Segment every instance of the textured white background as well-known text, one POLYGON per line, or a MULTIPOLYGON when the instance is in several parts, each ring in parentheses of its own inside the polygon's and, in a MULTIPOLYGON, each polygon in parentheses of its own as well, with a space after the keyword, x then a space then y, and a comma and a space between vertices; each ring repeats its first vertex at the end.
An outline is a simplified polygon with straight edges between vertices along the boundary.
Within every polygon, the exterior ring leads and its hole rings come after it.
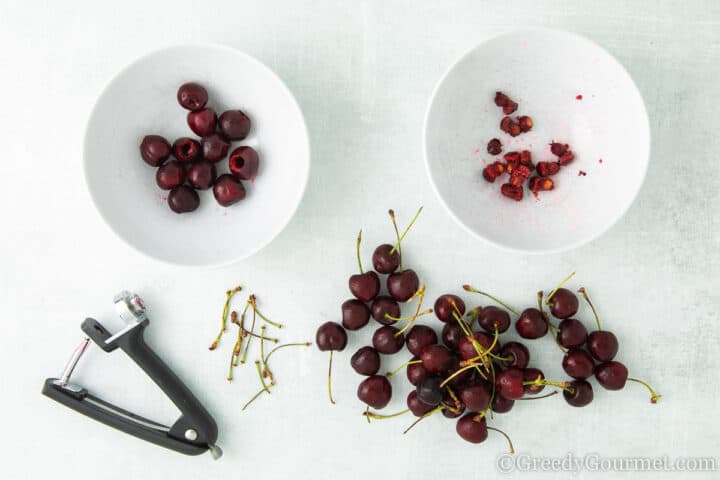
MULTIPOLYGON (((590 290, 607 324, 621 339, 620 355, 634 375, 650 380, 665 395, 660 404, 651 407, 644 390, 632 384, 623 392, 596 391, 596 400, 588 409, 572 410, 559 397, 521 405, 494 423, 511 433, 519 451, 538 456, 596 453, 606 456, 716 456, 718 441, 718 335, 719 281, 717 120, 720 5, 716 1, 607 2, 437 2, 219 1, 207 2, 5 2, 0 11, 0 130, 3 134, 0 293, 3 315, 0 355, 3 372, 0 476, 7 478, 289 478, 488 478, 496 475, 495 460, 507 447, 497 434, 478 447, 458 440, 451 422, 434 417, 405 437, 399 434, 411 418, 365 424, 354 391, 358 379, 346 363, 352 351, 368 340, 355 334, 346 353, 337 356, 335 408, 328 405, 323 387, 327 356, 307 349, 278 355, 275 367, 279 382, 275 391, 242 414, 239 407, 257 388, 249 368, 230 386, 224 379, 227 350, 210 354, 205 347, 215 331, 224 289, 240 281, 259 294, 268 314, 287 323, 284 339, 312 338, 318 322, 338 318, 340 304, 347 295, 346 276, 354 270, 353 241, 358 227, 365 227, 368 248, 392 235, 384 212, 393 206, 405 222, 419 204, 427 208, 406 244, 406 262, 417 268, 432 297, 469 281, 490 289, 517 305, 530 304, 537 289, 547 288, 572 269, 590 290), (429 95, 440 76, 459 55, 488 36, 522 26, 551 26, 583 33, 616 55, 635 79, 647 103, 654 138, 648 178, 633 208, 611 231, 589 245, 566 254, 528 257, 503 253, 472 238, 448 217, 431 191, 421 160, 421 125, 429 95), (236 47, 264 61, 286 81, 305 113, 311 137, 313 166, 308 191, 295 219, 271 245, 251 259, 223 269, 210 271, 177 269, 149 261, 121 243, 101 221, 90 202, 81 172, 81 146, 86 117, 102 88, 120 68, 146 52, 169 44, 211 40, 236 47), (121 288, 133 288, 144 296, 151 309, 150 343, 187 381, 218 419, 225 456, 220 462, 178 455, 113 431, 62 408, 38 394, 44 377, 57 374, 80 337, 79 324, 86 314, 103 319, 111 312, 111 296, 121 288)), ((173 414, 160 394, 118 353, 106 356, 94 348, 80 366, 77 380, 93 387, 101 395, 148 416, 171 422, 173 414)), ((548 338, 531 344, 532 353, 549 376, 561 375, 559 354, 548 338)), ((387 411, 402 408, 407 386, 396 380, 396 398, 387 411)), ((703 473, 672 478, 712 478, 715 474, 703 473)))

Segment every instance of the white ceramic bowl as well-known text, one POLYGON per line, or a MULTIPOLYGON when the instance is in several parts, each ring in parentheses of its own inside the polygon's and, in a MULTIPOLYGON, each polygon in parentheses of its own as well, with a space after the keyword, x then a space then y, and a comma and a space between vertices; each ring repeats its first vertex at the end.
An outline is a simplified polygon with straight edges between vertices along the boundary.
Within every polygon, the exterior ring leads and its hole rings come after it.
POLYGON ((426 164, 433 187, 453 217, 471 232, 496 245, 517 251, 536 253, 568 250, 592 240, 610 228, 628 209, 643 183, 649 159, 650 134, 647 114, 641 95, 627 72, 610 54, 589 40, 571 33, 544 29, 529 29, 500 35, 475 47, 456 62, 443 77, 433 93, 425 119, 424 146, 426 164), (482 169, 487 163, 502 159, 486 153, 487 142, 494 137, 502 140, 503 152, 526 149, 532 152, 534 162, 553 159, 548 144, 552 139, 570 144, 577 158, 554 176, 556 190, 540 193, 536 199, 526 188, 523 201, 517 202, 501 195, 499 186, 507 181, 507 174, 491 184, 482 179, 482 169), (516 115, 530 115, 535 122, 531 131, 514 138, 499 131, 502 110, 494 105, 494 95, 500 89, 520 104, 516 115))
MULTIPOLYGON (((302 113, 290 91, 270 69, 255 59, 232 48, 216 45, 173 46, 142 57, 119 73, 100 96, 89 119, 84 146, 84 162, 86 181, 93 200, 101 215, 118 236, 141 252, 160 260, 175 264, 205 266, 226 264, 248 257, 269 243, 289 222, 302 199, 308 178, 310 159, 308 134, 302 113), (176 99, 177 87, 188 81, 200 82, 209 92, 209 105, 219 113, 227 109, 241 109, 251 118, 252 128, 248 138, 231 146, 248 145, 256 149, 260 157, 260 171, 253 185, 246 182, 247 198, 225 209, 216 203, 211 190, 200 191, 200 206, 196 211, 178 215, 170 210, 166 201, 167 192, 159 189, 155 182, 155 170, 140 158, 139 147, 142 138, 149 133, 163 135, 170 143, 182 136, 196 137, 186 124, 187 111, 181 108, 176 99)), ((217 163, 218 174, 228 172, 227 159, 217 163)))

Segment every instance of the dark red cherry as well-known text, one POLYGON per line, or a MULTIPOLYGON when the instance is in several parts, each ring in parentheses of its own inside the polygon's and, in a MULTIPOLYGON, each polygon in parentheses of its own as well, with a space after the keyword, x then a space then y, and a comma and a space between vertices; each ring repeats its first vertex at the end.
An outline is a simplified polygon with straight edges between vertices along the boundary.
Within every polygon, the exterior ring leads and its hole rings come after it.
POLYGON ((414 325, 408 332, 406 335, 406 345, 409 351, 415 356, 420 356, 425 347, 436 344, 438 340, 436 332, 431 328, 425 325, 414 325))
POLYGON ((461 388, 459 392, 459 397, 470 411, 480 412, 486 409, 490 405, 491 391, 487 384, 484 381, 478 380, 461 388))
POLYGON ((594 331, 589 334, 587 338, 587 347, 591 355, 597 360, 601 362, 611 361, 616 356, 619 347, 617 338, 612 332, 601 330, 603 331, 594 331))
MULTIPOLYGON (((470 337, 464 336, 459 340, 458 351, 462 359, 467 360, 478 356, 478 353, 473 344, 470 337)), ((473 337, 480 345, 484 349, 488 349, 493 343, 493 337, 483 332, 474 332, 473 337)), ((492 348, 491 352, 495 354, 499 353, 501 347, 500 342, 496 342, 494 347, 492 348)))
POLYGON ((219 131, 229 140, 242 140, 246 138, 251 128, 251 121, 245 114, 245 113, 239 110, 228 110, 221 114, 218 121, 219 131))
POLYGON ((449 390, 445 390, 443 394, 443 398, 440 404, 444 407, 441 411, 444 417, 452 419, 461 416, 465 412, 466 408, 464 404, 460 399, 449 394, 449 390))
POLYGON ((515 400, 509 399, 504 397, 500 395, 495 395, 492 402, 491 408, 493 412, 498 413, 507 413, 513 408, 515 400))
POLYGON ((480 327, 490 333, 494 333, 495 327, 500 334, 507 331, 511 324, 511 320, 508 312, 500 308, 493 306, 482 307, 479 313, 477 320, 480 327))
POLYGON ((229 169, 231 173, 241 180, 254 180, 257 175, 259 166, 259 161, 257 153, 253 148, 246 146, 240 146, 231 152, 229 159, 229 169))
POLYGON ((526 308, 518 318, 515 324, 515 328, 520 336, 527 339, 535 339, 543 337, 548 332, 548 326, 539 309, 535 308, 526 308))
POLYGON ((214 110, 210 108, 202 108, 204 109, 189 112, 187 116, 187 121, 188 125, 193 132, 199 136, 204 138, 214 134, 217 121, 217 116, 214 110))
POLYGON ((178 139, 173 143, 172 148, 173 154, 177 160, 183 163, 190 163, 197 160, 200 156, 201 152, 201 146, 198 141, 187 137, 183 137, 178 139))
POLYGON ((395 320, 387 319, 386 315, 396 318, 399 318, 401 314, 400 308, 397 302, 392 298, 386 295, 378 295, 373 301, 371 308, 371 313, 373 318, 380 323, 386 325, 390 325, 395 323, 395 320))
POLYGON ((404 344, 404 338, 403 334, 396 335, 400 330, 392 326, 387 325, 379 328, 373 333, 372 341, 374 348, 379 352, 385 354, 394 354, 401 350, 404 344))
POLYGON ((447 347, 436 344, 425 346, 422 350, 420 357, 427 371, 431 373, 442 373, 447 371, 451 368, 454 359, 453 355, 447 347))
POLYGON ((378 273, 385 274, 389 274, 395 271, 400 266, 400 255, 397 249, 391 254, 390 252, 393 250, 393 245, 387 244, 382 244, 375 249, 372 259, 374 268, 378 273))
POLYGON ((365 326, 369 322, 370 314, 369 308, 363 303, 356 299, 349 299, 344 302, 341 307, 342 317, 342 326, 348 330, 357 330, 365 326))
POLYGON ((522 397, 524 393, 523 378, 523 371, 519 368, 515 367, 511 367, 497 374, 495 378, 495 389, 496 395, 500 395, 506 398, 514 400, 522 397))
POLYGON ((599 384, 609 390, 619 390, 624 387, 628 377, 628 370, 622 363, 615 361, 609 361, 600 364, 595 369, 595 376, 599 384))
POLYGON ((141 156, 146 163, 156 168, 168 159, 172 150, 170 145, 166 139, 158 135, 146 135, 143 139, 140 145, 140 150, 141 156))
POLYGON ((349 279, 349 288, 351 293, 362 302, 368 302, 374 299, 377 295, 380 289, 380 283, 378 275, 373 271, 369 271, 364 273, 351 275, 349 279))
POLYGON ((588 405, 593 399, 593 390, 591 384, 584 380, 575 380, 570 383, 568 388, 563 390, 563 396, 568 404, 577 407, 582 407, 588 405))
POLYGON ((215 165, 205 160, 198 161, 189 167, 187 174, 187 180, 194 188, 202 190, 209 189, 213 184, 216 178, 216 172, 215 165))
POLYGON ((344 328, 339 324, 335 322, 326 322, 319 327, 316 333, 316 344, 321 351, 343 351, 347 344, 347 334, 344 328))
MULTIPOLYGON (((523 371, 523 378, 524 382, 531 382, 536 380, 539 378, 541 381, 545 379, 545 377, 542 371, 536 368, 525 368, 523 371)), ((545 385, 524 385, 524 389, 525 393, 531 394, 535 394, 539 393, 544 389, 545 385)))
POLYGON ((417 417, 421 417, 433 409, 433 407, 424 403, 418 398, 417 391, 413 390, 408 394, 407 401, 407 405, 413 415, 417 417))
POLYGON ((176 213, 185 213, 193 211, 197 209, 199 205, 199 196, 195 190, 185 185, 178 185, 169 192, 167 201, 170 209, 176 213))
POLYGON ((585 342, 587 338, 587 331, 584 325, 579 321, 575 319, 563 319, 558 326, 557 340, 563 347, 568 348, 581 347, 585 342))
POLYGON ((460 437, 469 442, 477 444, 484 442, 488 438, 488 433, 485 416, 479 419, 476 419, 478 413, 471 412, 461 417, 456 424, 456 431, 460 437))
POLYGON ((517 367, 521 369, 526 368, 529 362, 530 356, 528 349, 522 344, 518 342, 511 341, 504 344, 503 345, 500 351, 500 357, 511 359, 501 361, 505 367, 517 367))
POLYGON ((246 192, 242 183, 233 176, 229 174, 223 174, 217 178, 213 186, 213 193, 216 200, 220 205, 226 207, 238 202, 245 198, 246 192))
POLYGON ((456 372, 462 368, 458 357, 453 352, 452 362, 451 366, 446 372, 445 376, 452 376, 451 380, 449 381, 449 385, 456 388, 461 388, 475 380, 475 369, 467 369, 453 376, 456 372))
POLYGON ((188 110, 194 111, 202 109, 206 104, 208 100, 208 95, 206 90, 199 84, 193 82, 189 82, 180 86, 177 93, 177 100, 182 107, 188 110))
POLYGON ((445 294, 438 297, 434 305, 434 312, 438 319, 444 322, 456 323, 453 314, 454 311, 453 302, 457 308, 460 317, 462 318, 465 313, 466 309, 464 301, 456 295, 452 294, 445 294))
POLYGON ((564 319, 571 317, 578 311, 579 303, 577 296, 570 290, 563 288, 559 288, 549 300, 550 310, 553 315, 557 318, 564 319))
POLYGON ((390 402, 392 395, 392 388, 390 383, 385 376, 377 375, 373 375, 362 381, 358 387, 357 391, 357 395, 359 399, 371 407, 377 409, 382 409, 390 402))
POLYGON ((562 363, 563 368, 568 375, 576 379, 585 379, 591 376, 593 373, 595 365, 590 354, 583 350, 578 348, 572 348, 564 355, 562 363))
POLYGON ((423 402, 433 407, 438 406, 442 400, 443 394, 440 386, 442 382, 442 378, 436 375, 428 374, 419 381, 416 387, 418 398, 423 402))
MULTIPOLYGON (((417 383, 429 374, 421 362, 416 364, 409 364, 406 369, 406 374, 408 379, 412 385, 417 385, 417 383)), ((419 357, 413 357, 411 361, 415 361, 419 360, 419 357)))
POLYGON ((182 164, 174 160, 170 160, 160 166, 156 172, 156 182, 159 187, 164 190, 170 190, 184 183, 186 176, 185 170, 182 164))
POLYGON ((202 154, 202 158, 212 162, 218 162, 226 156, 229 149, 230 145, 221 135, 215 133, 201 139, 202 154))
POLYGON ((375 375, 378 371, 380 367, 380 358, 378 353, 373 347, 365 346, 356 351, 351 358, 351 367, 359 374, 367 376, 375 375))
POLYGON ((462 328, 457 323, 453 323, 447 322, 443 327, 441 334, 443 342, 447 347, 453 350, 457 350, 459 346, 459 342, 464 335, 462 328))
POLYGON ((389 275, 387 279, 387 289, 390 295, 396 300, 400 302, 406 301, 412 297, 419 288, 419 279, 416 273, 412 269, 407 269, 400 272, 396 272, 389 275))

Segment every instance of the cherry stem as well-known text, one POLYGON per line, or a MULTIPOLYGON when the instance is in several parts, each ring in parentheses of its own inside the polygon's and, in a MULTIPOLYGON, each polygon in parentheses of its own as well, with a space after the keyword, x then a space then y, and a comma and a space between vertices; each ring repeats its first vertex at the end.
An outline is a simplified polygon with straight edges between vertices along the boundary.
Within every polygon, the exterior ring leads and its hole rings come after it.
POLYGON ((501 305, 514 314, 519 315, 518 311, 499 299, 492 295, 485 292, 479 290, 469 285, 463 285, 463 289, 469 292, 480 294, 489 298, 501 305))
POLYGON ((656 404, 659 399, 660 399, 662 395, 657 394, 653 388, 647 383, 641 380, 634 378, 628 378, 627 380, 635 382, 645 386, 649 391, 651 395, 651 403, 656 404))
POLYGON ((274 384, 274 377, 272 373, 268 367, 266 361, 265 363, 264 343, 266 339, 264 335, 267 326, 263 325, 260 330, 261 331, 260 344, 260 362, 262 369, 262 376, 269 378, 271 384, 274 384))
POLYGON ((574 390, 570 386, 570 382, 557 382, 545 380, 539 376, 534 380, 529 381, 525 381, 521 384, 525 385, 540 386, 551 386, 555 387, 560 388, 567 391, 572 394, 574 390))
POLYGON ((362 230, 360 230, 357 238, 356 247, 356 255, 360 274, 364 274, 364 272, 362 266, 360 255, 360 248, 362 237, 362 230))
POLYGON ((389 253, 391 255, 397 250, 399 250, 401 242, 409 231, 415 222, 422 211, 423 207, 421 206, 398 240, 389 253))
POLYGON ((241 319, 239 323, 237 321, 237 313, 233 310, 231 317, 231 321, 237 325, 238 325, 238 333, 236 342, 233 348, 231 359, 231 369, 228 380, 231 381, 232 373, 232 367, 236 367, 238 363, 243 340, 245 336, 244 333, 244 327, 243 329, 244 321, 245 309, 241 315, 241 319))
POLYGON ((543 302, 543 298, 544 294, 543 291, 539 291, 537 295, 538 303, 538 308, 549 329, 554 341, 560 350, 565 354, 568 352, 560 343, 557 337, 557 328, 550 320, 548 314, 544 311, 543 302))
POLYGON ((393 414, 384 415, 369 411, 369 407, 362 415, 370 419, 370 418, 379 420, 392 418, 400 416, 406 414, 411 410, 409 408, 393 414))
POLYGON ((469 326, 472 330, 472 327, 474 323, 477 319, 479 315, 481 308, 482 307, 477 307, 467 312, 466 316, 470 318, 469 326))
MULTIPOLYGON (((269 341, 273 343, 278 343, 279 339, 271 337, 265 337, 257 334, 249 330, 243 329, 246 335, 252 337, 258 338, 262 338, 266 341, 269 341)), ((262 329, 264 326, 261 329, 262 332, 262 329)))
POLYGON ((441 383, 439 387, 443 388, 454 378, 459 375, 463 372, 469 369, 474 368, 478 366, 478 364, 474 363, 472 363, 461 367, 444 379, 441 383))
POLYGON ((446 408, 442 405, 441 405, 426 413, 417 419, 404 431, 403 430, 403 434, 407 434, 407 432, 424 419, 430 416, 435 413, 436 413, 446 408))
POLYGON ((550 397, 555 395, 559 393, 556 389, 550 393, 541 396, 533 397, 522 397, 516 400, 538 400, 550 397))
POLYGON ((245 347, 241 358, 239 363, 244 364, 247 358, 248 351, 251 340, 254 335, 252 332, 254 332, 255 325, 256 321, 256 311, 257 310, 253 309, 253 316, 250 330, 245 330, 245 334, 251 334, 249 340, 245 343, 245 347))
POLYGON ((388 213, 390 217, 396 234, 397 244, 398 245, 397 249, 399 256, 400 260, 399 265, 399 270, 403 272, 402 263, 402 254, 400 245, 401 241, 400 234, 397 225, 394 211, 391 208, 388 213))
POLYGON ((406 331, 414 324, 420 313, 420 309, 422 308, 422 303, 423 303, 426 286, 423 284, 417 292, 415 293, 419 298, 415 312, 411 319, 397 332, 393 335, 396 337, 400 336, 406 331))
POLYGON ((333 354, 333 350, 330 350, 330 354, 328 372, 328 378, 327 382, 328 392, 330 402, 331 402, 334 406, 335 402, 332 396, 331 377, 332 366, 333 354))
POLYGON ((265 363, 267 363, 274 352, 282 348, 293 346, 303 346, 308 347, 312 345, 312 343, 310 342, 300 342, 296 343, 289 343, 280 345, 275 347, 269 352, 265 358, 265 363))
POLYGON ((545 305, 549 305, 550 302, 554 294, 568 281, 574 276, 576 272, 572 271, 574 272, 571 273, 560 282, 551 292, 547 297, 545 301, 545 305))
POLYGON ((401 371, 403 369, 411 365, 417 364, 421 364, 423 360, 417 359, 419 360, 412 360, 404 363, 400 366, 394 370, 386 373, 385 376, 390 377, 395 375, 401 371))
POLYGON ((254 295, 250 295, 250 299, 249 300, 256 314, 265 322, 279 329, 283 329, 284 325, 270 320, 261 313, 257 307, 256 298, 254 295))
POLYGON ((515 451, 512 443, 511 440, 507 434, 501 430, 493 427, 487 426, 487 429, 495 431, 501 434, 505 437, 508 442, 511 455, 515 453, 515 451))
POLYGON ((216 349, 223 334, 227 329, 227 322, 229 311, 230 301, 234 294, 242 290, 242 286, 237 286, 232 289, 226 291, 226 299, 221 316, 221 327, 219 332, 209 348, 210 351, 216 349))
POLYGON ((269 393, 270 393, 267 385, 262 374, 261 366, 260 365, 260 361, 256 360, 255 362, 257 373, 263 388, 269 393))
POLYGON ((600 321, 596 309, 591 301, 587 292, 585 288, 583 287, 582 287, 577 291, 582 294, 583 297, 590 307, 594 315, 598 329, 598 332, 602 330, 600 321))
POLYGON ((246 410, 249 405, 255 401, 258 397, 264 393, 269 393, 268 390, 267 390, 263 388, 258 392, 242 407, 242 411, 246 410))
MULTIPOLYGON (((414 318, 414 315, 403 317, 395 317, 389 314, 390 313, 385 313, 384 318, 395 322, 404 321, 409 320, 414 318)), ((426 309, 418 314, 417 317, 420 317, 429 314, 433 313, 433 309, 426 309)))

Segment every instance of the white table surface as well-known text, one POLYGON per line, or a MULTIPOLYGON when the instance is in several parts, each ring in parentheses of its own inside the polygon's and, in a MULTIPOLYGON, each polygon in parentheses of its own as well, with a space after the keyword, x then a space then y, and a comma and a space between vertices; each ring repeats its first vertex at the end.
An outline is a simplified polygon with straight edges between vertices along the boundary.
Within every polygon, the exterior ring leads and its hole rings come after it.
MULTIPOLYGON (((433 417, 406 436, 400 434, 411 418, 365 424, 355 392, 358 378, 348 366, 349 356, 371 334, 353 335, 346 353, 336 356, 335 408, 328 405, 324 383, 327 356, 314 350, 287 351, 276 359, 277 388, 244 413, 239 408, 256 389, 255 373, 246 367, 232 385, 225 382, 226 353, 208 353, 226 288, 240 282, 259 295, 268 314, 287 324, 283 339, 312 339, 319 322, 339 319, 339 304, 347 297, 346 276, 354 271, 353 241, 359 227, 366 229, 368 259, 373 245, 392 236, 385 211, 392 206, 404 221, 422 204, 426 210, 405 244, 407 261, 420 273, 432 297, 472 281, 517 304, 530 304, 538 288, 548 288, 572 269, 592 294, 607 324, 621 339, 621 356, 634 375, 649 380, 665 396, 652 407, 644 390, 634 384, 615 394, 596 387, 596 400, 589 408, 573 410, 558 397, 516 407, 512 414, 496 418, 495 424, 510 433, 519 452, 541 458, 596 453, 602 456, 712 456, 719 459, 718 368, 720 287, 717 107, 719 103, 720 3, 713 1, 636 2, 608 1, 419 2, 323 1, 254 2, 217 0, 200 5, 193 2, 19 2, 0 6, 0 128, 3 133, 0 290, 4 327, 0 338, 3 379, 0 477, 5 478, 259 478, 491 478, 499 475, 494 461, 507 447, 497 434, 478 447, 459 440, 450 421, 433 417), (523 26, 550 26, 587 35, 618 57, 635 79, 647 103, 652 129, 652 156, 647 179, 634 206, 612 230, 590 244, 569 253, 540 256, 508 254, 476 240, 449 218, 431 189, 421 159, 421 126, 429 95, 445 68, 466 50, 491 35, 523 26), (292 223, 273 243, 251 259, 215 271, 174 268, 147 259, 120 242, 103 223, 90 201, 81 171, 81 147, 86 118, 98 94, 119 69, 147 51, 171 44, 208 41, 232 45, 262 60, 284 79, 305 113, 312 144, 312 173, 305 199, 292 223), (85 316, 109 317, 112 294, 125 287, 140 292, 150 307, 149 341, 195 391, 218 421, 224 459, 185 457, 113 431, 39 395, 43 379, 57 374, 81 336, 78 326, 85 316)), ((108 356, 94 348, 80 364, 76 379, 108 399, 153 418, 171 422, 175 414, 159 392, 119 352, 108 356)), ((546 339, 530 344, 547 376, 561 376, 559 351, 546 339)), ((399 378, 390 412, 403 408, 407 384, 399 378)), ((667 478, 713 478, 718 473, 664 474, 667 478)), ((534 478, 532 473, 516 473, 513 478, 534 478)), ((581 317, 591 325, 586 308, 581 317)))

